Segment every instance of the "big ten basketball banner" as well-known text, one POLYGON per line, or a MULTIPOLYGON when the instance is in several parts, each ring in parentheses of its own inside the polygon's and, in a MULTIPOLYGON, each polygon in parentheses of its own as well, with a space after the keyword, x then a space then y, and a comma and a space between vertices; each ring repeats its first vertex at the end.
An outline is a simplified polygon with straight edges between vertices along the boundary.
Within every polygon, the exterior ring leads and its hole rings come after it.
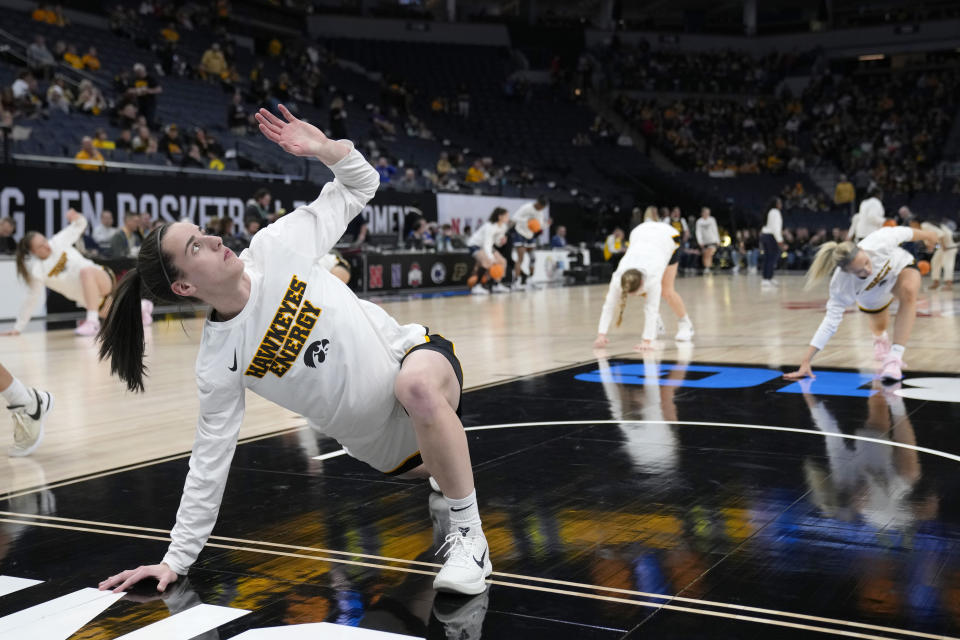
POLYGON ((414 253, 369 253, 355 254, 345 257, 351 263, 352 275, 350 286, 357 291, 371 293, 391 291, 446 288, 465 286, 473 265, 473 260, 467 252, 437 253, 420 252, 414 253))
MULTIPOLYGON (((28 230, 41 231, 48 237, 66 225, 66 212, 72 208, 82 213, 93 226, 104 209, 112 211, 119 226, 127 213, 149 213, 153 219, 168 222, 186 220, 203 227, 213 218, 231 217, 241 226, 246 206, 255 191, 263 187, 271 193, 270 211, 289 212, 301 205, 312 202, 319 194, 324 182, 333 179, 329 172, 317 178, 318 182, 304 181, 287 182, 224 177, 220 178, 138 175, 13 166, 5 168, 0 179, 0 217, 12 217, 16 224, 16 239, 28 230)), ((387 191, 378 193, 363 211, 373 233, 394 233, 405 217, 415 210, 429 220, 436 220, 436 203, 434 194, 407 194, 387 191)))
MULTIPOLYGON (((534 201, 536 197, 524 198, 454 194, 441 193, 436 195, 438 220, 439 225, 450 224, 455 234, 464 234, 469 226, 469 231, 473 232, 484 223, 488 221, 493 210, 497 207, 504 207, 511 215, 523 205, 534 201)), ((546 224, 550 217, 550 205, 541 212, 543 230, 536 240, 540 244, 548 244, 550 237, 550 227, 546 224)))

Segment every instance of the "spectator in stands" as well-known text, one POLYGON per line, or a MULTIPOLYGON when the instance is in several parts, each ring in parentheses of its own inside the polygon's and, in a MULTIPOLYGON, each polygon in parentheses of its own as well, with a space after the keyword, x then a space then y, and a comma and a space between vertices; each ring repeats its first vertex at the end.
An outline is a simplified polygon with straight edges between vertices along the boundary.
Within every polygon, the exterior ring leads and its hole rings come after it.
POLYGON ((458 248, 458 239, 454 232, 451 224, 445 222, 441 227, 436 239, 436 248, 438 252, 448 252, 458 248))
POLYGON ((834 197, 834 203, 838 206, 852 210, 856 196, 854 186, 847 178, 846 174, 840 174, 838 183, 835 188, 834 197))
POLYGON ((556 248, 563 248, 567 246, 566 231, 566 226, 561 225, 556 228, 555 234, 551 240, 551 247, 556 248))
POLYGON ((111 211, 104 209, 100 215, 100 221, 94 228, 92 235, 93 240, 97 245, 101 254, 106 255, 110 255, 112 237, 120 231, 115 225, 114 217, 111 211))
POLYGON ((484 167, 483 161, 477 158, 468 170, 465 177, 465 181, 470 184, 478 184, 484 182, 490 178, 484 167))
POLYGON ((375 168, 380 176, 381 184, 389 184, 394 175, 397 173, 397 168, 388 161, 387 157, 381 156, 378 160, 375 168))
POLYGON ((15 223, 11 217, 2 217, 0 220, 0 255, 12 255, 16 253, 17 242, 13 237, 16 230, 15 223))
POLYGON ((63 60, 73 68, 79 70, 83 69, 84 65, 81 57, 77 52, 75 45, 69 44, 67 47, 66 52, 62 55, 63 60))
POLYGON ((36 9, 32 12, 32 19, 36 21, 56 26, 65 26, 67 23, 63 15, 61 6, 57 5, 52 8, 48 4, 40 3, 36 9))
POLYGON ((403 177, 396 181, 396 190, 404 192, 416 192, 421 190, 422 186, 416 174, 415 168, 407 168, 404 173, 403 177))
POLYGON ((153 220, 151 214, 147 212, 141 212, 138 218, 139 224, 137 230, 141 243, 149 234, 153 227, 153 220))
POLYGON ((138 253, 142 239, 138 232, 140 224, 140 218, 139 214, 133 212, 129 212, 124 216, 123 225, 118 232, 114 234, 111 240, 108 256, 112 258, 133 257, 138 253))
POLYGON ((453 172, 453 166, 449 159, 449 155, 446 151, 441 153, 436 165, 436 172, 439 178, 444 178, 449 173, 453 172))
POLYGON ((28 65, 33 72, 41 77, 46 78, 50 77, 52 70, 56 63, 54 56, 46 46, 45 39, 42 35, 36 35, 33 42, 27 47, 27 61, 28 65))
POLYGON ((180 35, 176 28, 176 23, 170 22, 160 31, 161 39, 167 43, 177 43, 180 39, 180 35))
POLYGON ((84 68, 88 70, 95 71, 100 70, 101 65, 96 48, 91 45, 81 59, 84 68))
POLYGON ((251 123, 252 114, 248 114, 246 108, 243 103, 243 98, 241 92, 235 92, 232 97, 231 104, 227 110, 227 125, 233 135, 246 135, 249 130, 248 128, 251 123))
POLYGON ((423 217, 419 217, 406 238, 406 249, 412 249, 421 250, 435 247, 436 243, 434 238, 430 232, 427 220, 423 217))
POLYGON ((97 128, 93 137, 93 146, 98 149, 103 150, 114 150, 116 146, 115 142, 109 140, 106 130, 102 128, 97 128))
POLYGON ((137 100, 139 113, 145 116, 149 125, 154 127, 157 102, 157 95, 162 93, 162 87, 153 75, 148 74, 146 67, 142 63, 138 63, 133 66, 134 74, 134 78, 132 84, 132 91, 137 100))
POLYGON ((604 260, 610 262, 615 271, 626 250, 624 239, 624 231, 619 227, 615 227, 610 235, 606 238, 603 249, 604 260))
POLYGON ((77 164, 79 169, 87 171, 97 171, 102 169, 105 161, 101 153, 94 147, 92 138, 88 136, 83 136, 81 143, 81 150, 74 156, 77 161, 92 161, 88 163, 77 164))
POLYGON ((214 42, 203 54, 198 72, 203 79, 221 79, 227 71, 228 65, 223 53, 218 43, 214 42))
POLYGON ((137 153, 145 153, 149 154, 156 153, 158 149, 157 141, 146 125, 139 125, 136 136, 132 139, 132 150, 137 153))
POLYGON ((471 95, 465 84, 460 84, 457 93, 457 114, 464 119, 469 118, 471 102, 471 95))
POLYGON ((184 143, 180 136, 178 126, 174 123, 167 126, 165 131, 159 142, 159 150, 172 162, 176 164, 180 161, 183 154, 184 143))
POLYGON ((201 153, 199 146, 196 144, 191 144, 187 153, 183 155, 180 165, 185 168, 206 168, 206 163, 204 157, 201 153))
POLYGON ((235 232, 236 222, 229 216, 224 216, 218 220, 217 224, 213 227, 213 234, 221 237, 224 246, 228 248, 236 254, 240 253, 249 246, 249 242, 235 232))
POLYGON ((78 94, 73 104, 74 108, 80 112, 92 115, 98 115, 106 110, 108 106, 106 101, 101 91, 88 79, 84 79, 80 82, 78 94))
POLYGON ((63 113, 69 113, 74 99, 74 97, 67 85, 64 77, 57 73, 48 87, 46 95, 47 104, 51 110, 63 113))
POLYGON ((245 218, 243 229, 239 236, 248 242, 252 239, 255 234, 259 231, 261 227, 257 218, 245 218))
POLYGON ((332 100, 329 107, 329 124, 331 132, 331 138, 335 140, 350 138, 349 136, 346 124, 347 118, 347 113, 344 100, 341 95, 337 95, 332 100))
POLYGON ((17 78, 11 85, 14 103, 15 111, 25 116, 32 116, 41 112, 42 102, 39 96, 39 87, 36 79, 30 71, 24 70, 19 73, 17 78))
POLYGON ((396 134, 396 126, 387 118, 381 113, 379 107, 372 107, 371 120, 376 132, 384 136, 388 140, 392 140, 396 134))
MULTIPOLYGON (((253 195, 251 199, 247 203, 244 216, 245 226, 250 220, 254 220, 259 224, 254 231, 266 227, 269 223, 272 215, 269 211, 272 198, 271 193, 265 188, 259 188, 253 195)), ((251 238, 253 233, 248 233, 251 238)))
POLYGON ((225 170, 225 165, 221 157, 219 157, 212 149, 207 151, 206 157, 207 161, 207 168, 212 170, 221 171, 225 170))
POLYGON ((206 130, 200 127, 196 127, 193 133, 193 142, 198 146, 201 153, 205 157, 212 154, 217 157, 222 157, 225 151, 216 138, 206 132, 206 130))

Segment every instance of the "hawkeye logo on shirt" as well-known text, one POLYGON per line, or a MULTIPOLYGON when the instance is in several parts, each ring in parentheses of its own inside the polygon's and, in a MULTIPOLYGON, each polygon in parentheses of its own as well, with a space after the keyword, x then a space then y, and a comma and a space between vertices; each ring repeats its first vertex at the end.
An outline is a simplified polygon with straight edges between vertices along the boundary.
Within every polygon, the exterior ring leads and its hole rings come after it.
POLYGON ((65 251, 59 259, 55 265, 48 274, 49 278, 55 277, 64 271, 66 267, 67 261, 67 255, 65 251))
POLYGON ((265 335, 258 348, 257 352, 244 374, 262 379, 269 371, 281 378, 297 359, 319 317, 321 310, 303 297, 308 283, 300 280, 294 275, 265 335))

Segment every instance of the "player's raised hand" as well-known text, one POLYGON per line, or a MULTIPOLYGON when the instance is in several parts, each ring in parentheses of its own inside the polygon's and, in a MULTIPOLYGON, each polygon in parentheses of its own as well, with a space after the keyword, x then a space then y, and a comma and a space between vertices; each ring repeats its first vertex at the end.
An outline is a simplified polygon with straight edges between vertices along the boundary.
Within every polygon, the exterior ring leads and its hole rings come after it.
POLYGON ((283 104, 277 106, 284 119, 280 119, 264 108, 254 115, 264 136, 276 143, 287 152, 300 157, 315 157, 329 166, 334 165, 349 154, 352 149, 351 144, 331 140, 318 128, 293 116, 283 104))

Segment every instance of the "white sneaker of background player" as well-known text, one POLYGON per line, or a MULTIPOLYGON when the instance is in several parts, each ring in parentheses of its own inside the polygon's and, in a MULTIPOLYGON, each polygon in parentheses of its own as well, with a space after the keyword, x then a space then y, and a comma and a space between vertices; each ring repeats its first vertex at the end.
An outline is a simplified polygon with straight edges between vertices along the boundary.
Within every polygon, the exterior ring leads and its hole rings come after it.
POLYGON ((489 295, 490 292, 481 284, 476 284, 471 290, 471 294, 478 295, 489 295))
POLYGON ((482 593, 487 587, 485 580, 492 572, 492 564, 489 558, 489 549, 485 536, 481 533, 474 535, 469 535, 469 528, 460 527, 448 534, 440 551, 444 552, 445 562, 435 579, 433 584, 434 590, 471 595, 482 593))
POLYGON ((692 323, 688 322, 685 323, 681 322, 678 327, 678 330, 675 336, 675 340, 683 342, 692 340, 694 333, 692 323))
POLYGON ((81 336, 94 336, 100 331, 100 325, 99 321, 84 320, 75 328, 75 334, 81 336))
POLYGON ((7 408, 11 410, 14 424, 14 444, 8 451, 8 455, 12 457, 21 457, 28 456, 38 447, 42 440, 44 432, 44 423, 53 406, 53 396, 49 392, 30 389, 36 401, 37 406, 34 412, 28 412, 26 406, 14 405, 7 408))
POLYGON ((510 292, 510 288, 505 286, 501 283, 497 283, 493 285, 492 290, 493 293, 506 293, 510 292))

